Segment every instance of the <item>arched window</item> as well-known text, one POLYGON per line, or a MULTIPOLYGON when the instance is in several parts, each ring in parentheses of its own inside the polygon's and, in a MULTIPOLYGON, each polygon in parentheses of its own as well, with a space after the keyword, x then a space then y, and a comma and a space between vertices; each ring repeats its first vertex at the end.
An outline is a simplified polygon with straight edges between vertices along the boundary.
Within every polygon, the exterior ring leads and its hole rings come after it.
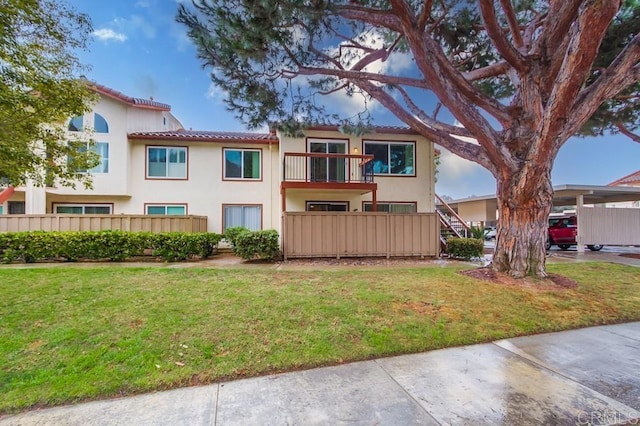
POLYGON ((83 116, 77 116, 73 118, 72 118, 69 123, 68 128, 69 131, 82 131, 83 129, 83 116))
POLYGON ((109 133, 108 124, 105 118, 99 114, 98 113, 94 113, 94 129, 96 133, 109 133))

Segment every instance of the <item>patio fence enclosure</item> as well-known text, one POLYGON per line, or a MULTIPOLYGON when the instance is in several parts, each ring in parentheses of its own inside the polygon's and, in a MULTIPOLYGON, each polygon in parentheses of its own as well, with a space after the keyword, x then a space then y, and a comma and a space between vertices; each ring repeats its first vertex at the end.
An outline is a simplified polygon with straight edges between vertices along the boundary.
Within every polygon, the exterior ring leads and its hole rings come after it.
POLYGON ((591 207, 582 207, 578 209, 578 243, 588 245, 592 244, 615 245, 640 245, 640 209, 636 208, 613 208, 591 207))
POLYGON ((44 215, 0 215, 0 232, 40 231, 95 231, 108 230, 162 232, 207 232, 207 216, 166 216, 132 215, 66 215, 46 214, 44 215))
POLYGON ((284 259, 310 257, 354 257, 377 256, 381 257, 416 256, 435 257, 439 255, 440 222, 436 213, 397 214, 365 212, 287 212, 283 214, 282 238, 284 259))

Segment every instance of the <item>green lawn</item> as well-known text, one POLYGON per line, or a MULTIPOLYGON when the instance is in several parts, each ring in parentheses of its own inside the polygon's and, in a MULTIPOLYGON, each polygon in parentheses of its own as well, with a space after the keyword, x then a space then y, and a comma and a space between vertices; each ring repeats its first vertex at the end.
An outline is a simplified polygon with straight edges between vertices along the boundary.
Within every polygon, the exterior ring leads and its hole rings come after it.
POLYGON ((640 319, 640 269, 614 264, 549 264, 549 272, 565 275, 579 282, 577 289, 553 291, 499 285, 460 276, 455 268, 353 269, 346 271, 276 271, 268 268, 245 270, 96 267, 68 268, 0 269, 0 414, 36 406, 53 405, 95 398, 110 397, 289 370, 487 341, 518 335, 640 319))

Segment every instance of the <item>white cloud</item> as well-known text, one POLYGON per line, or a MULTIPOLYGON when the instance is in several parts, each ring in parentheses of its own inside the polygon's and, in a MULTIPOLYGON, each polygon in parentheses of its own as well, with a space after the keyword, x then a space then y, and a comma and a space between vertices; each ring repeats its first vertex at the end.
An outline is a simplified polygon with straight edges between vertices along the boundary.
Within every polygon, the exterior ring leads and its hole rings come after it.
POLYGON ((127 36, 125 34, 117 32, 111 29, 105 28, 101 28, 103 29, 98 29, 93 32, 94 36, 103 41, 111 41, 111 40, 119 42, 123 42, 127 40, 127 36))
MULTIPOLYGON (((352 96, 347 96, 342 90, 326 97, 328 103, 347 113, 352 114, 365 110, 372 111, 382 107, 377 101, 370 99, 365 95, 356 93, 352 96)), ((379 74, 398 75, 409 69, 413 66, 413 59, 411 55, 404 53, 393 52, 385 61, 379 59, 369 64, 363 68, 364 72, 379 74)), ((340 45, 325 49, 325 53, 335 58, 339 53, 341 63, 348 69, 354 65, 368 53, 360 47, 352 47, 354 43, 350 42, 344 42, 340 45)), ((384 38, 382 34, 374 30, 371 30, 360 34, 353 39, 363 47, 374 49, 378 49, 384 47, 384 38)))
POLYGON ((205 96, 206 98, 215 102, 217 102, 222 103, 226 97, 227 93, 223 90, 222 90, 212 82, 209 85, 207 92, 205 96))

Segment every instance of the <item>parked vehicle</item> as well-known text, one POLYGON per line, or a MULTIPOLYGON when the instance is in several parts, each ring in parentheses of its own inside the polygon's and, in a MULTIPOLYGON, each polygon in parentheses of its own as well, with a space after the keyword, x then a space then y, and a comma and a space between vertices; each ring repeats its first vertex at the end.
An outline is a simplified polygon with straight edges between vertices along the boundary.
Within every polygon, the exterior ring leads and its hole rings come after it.
POLYGON ((484 236, 485 240, 491 240, 496 238, 496 228, 491 226, 488 226, 484 228, 484 236))
MULTIPOLYGON (((577 245, 576 237, 577 237, 577 216, 566 216, 564 217, 551 217, 549 220, 548 237, 546 247, 548 251, 552 245, 557 245, 562 250, 566 250, 573 245, 577 245)), ((598 244, 594 245, 587 245, 588 248, 593 251, 598 251, 602 249, 604 245, 598 244)))

